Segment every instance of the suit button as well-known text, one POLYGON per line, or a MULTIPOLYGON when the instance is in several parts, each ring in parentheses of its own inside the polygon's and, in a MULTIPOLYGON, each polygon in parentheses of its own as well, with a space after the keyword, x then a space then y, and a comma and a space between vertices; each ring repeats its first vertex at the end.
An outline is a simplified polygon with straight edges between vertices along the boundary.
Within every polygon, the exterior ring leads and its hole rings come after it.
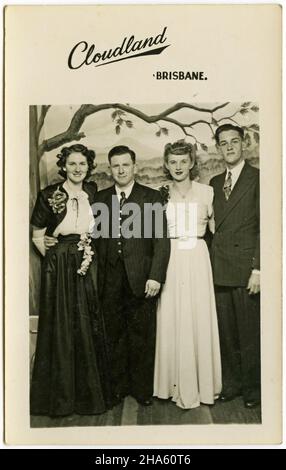
POLYGON ((122 250, 118 250, 118 253, 121 254, 122 252, 122 250))
POLYGON ((121 245, 121 242, 119 240, 118 245, 121 245))

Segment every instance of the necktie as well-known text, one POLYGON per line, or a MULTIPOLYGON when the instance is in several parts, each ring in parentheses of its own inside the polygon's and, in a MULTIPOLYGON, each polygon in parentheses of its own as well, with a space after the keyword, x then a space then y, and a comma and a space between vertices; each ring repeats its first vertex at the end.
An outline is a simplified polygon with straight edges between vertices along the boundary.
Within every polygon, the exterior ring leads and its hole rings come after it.
POLYGON ((121 192, 120 195, 120 209, 121 211, 122 207, 126 200, 126 197, 125 192, 121 192))
POLYGON ((225 199, 228 200, 230 196, 232 188, 232 175, 230 171, 229 171, 226 179, 225 180, 224 184, 223 189, 225 195, 225 199))
MULTIPOLYGON (((119 236, 122 237, 122 233, 121 220, 122 220, 121 213, 122 208, 126 200, 126 196, 125 192, 121 192, 120 195, 120 208, 119 225, 119 236)), ((121 249, 118 250, 119 255, 121 255, 121 249)), ((119 242, 120 244, 121 246, 121 242, 119 242)))

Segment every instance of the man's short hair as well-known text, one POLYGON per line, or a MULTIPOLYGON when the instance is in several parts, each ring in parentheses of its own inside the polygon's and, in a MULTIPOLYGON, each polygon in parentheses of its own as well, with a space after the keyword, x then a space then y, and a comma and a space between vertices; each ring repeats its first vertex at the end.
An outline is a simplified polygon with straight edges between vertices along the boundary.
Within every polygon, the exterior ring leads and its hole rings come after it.
POLYGON ((234 124, 223 124, 216 129, 215 134, 215 140, 218 145, 219 143, 219 136, 222 132, 232 130, 237 131, 242 139, 244 139, 244 131, 241 127, 233 125, 234 124))
POLYGON ((116 146, 111 149, 108 154, 108 157, 109 163, 111 162, 111 158, 115 155, 120 155, 128 153, 130 154, 133 163, 137 162, 136 161, 136 153, 127 146, 121 145, 120 146, 116 146))

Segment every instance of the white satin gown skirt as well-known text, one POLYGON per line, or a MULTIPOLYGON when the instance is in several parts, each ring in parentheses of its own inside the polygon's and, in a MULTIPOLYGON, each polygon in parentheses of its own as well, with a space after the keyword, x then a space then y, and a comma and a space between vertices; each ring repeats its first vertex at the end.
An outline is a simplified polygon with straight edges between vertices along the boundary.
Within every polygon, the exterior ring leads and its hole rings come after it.
POLYGON ((213 404, 221 390, 221 366, 218 329, 213 282, 211 267, 208 250, 204 240, 198 239, 195 249, 180 249, 179 243, 183 243, 178 239, 171 239, 171 255, 167 273, 167 277, 159 301, 157 313, 157 333, 154 382, 154 396, 164 399, 171 398, 180 407, 186 409, 198 407, 200 403, 213 404))

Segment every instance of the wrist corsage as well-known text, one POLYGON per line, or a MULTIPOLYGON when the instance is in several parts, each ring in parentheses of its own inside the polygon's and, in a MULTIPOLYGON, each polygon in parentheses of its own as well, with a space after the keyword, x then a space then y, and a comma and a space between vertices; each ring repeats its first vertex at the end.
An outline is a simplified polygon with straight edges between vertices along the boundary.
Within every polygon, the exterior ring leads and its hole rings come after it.
POLYGON ((49 205, 51 206, 54 213, 60 213, 65 209, 68 197, 66 193, 59 190, 61 189, 57 188, 52 195, 52 197, 50 198, 48 198, 49 205))
POLYGON ((94 254, 93 250, 92 252, 91 241, 91 237, 89 233, 85 233, 80 235, 80 240, 77 245, 79 251, 83 251, 83 260, 80 267, 76 272, 82 276, 86 275, 89 266, 92 261, 92 257, 94 254))

